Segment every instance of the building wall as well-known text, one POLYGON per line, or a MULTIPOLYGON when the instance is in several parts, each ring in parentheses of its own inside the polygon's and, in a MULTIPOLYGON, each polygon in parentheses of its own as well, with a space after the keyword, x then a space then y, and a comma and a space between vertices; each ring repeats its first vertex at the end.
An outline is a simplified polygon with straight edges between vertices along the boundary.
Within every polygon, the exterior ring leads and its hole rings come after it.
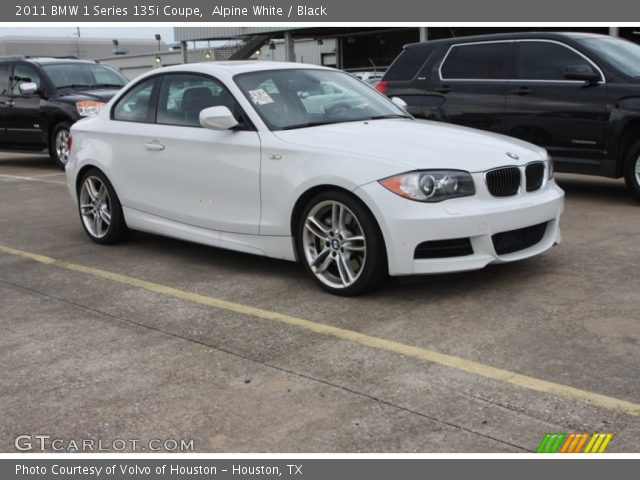
MULTIPOLYGON (((335 60, 331 61, 332 54, 335 54, 337 46, 336 39, 329 38, 323 40, 323 45, 318 45, 316 39, 308 39, 296 40, 294 44, 295 61, 301 63, 306 63, 318 65, 323 65, 323 53, 325 60, 325 65, 335 65, 335 60)), ((271 49, 269 44, 264 45, 260 50, 260 55, 253 57, 261 60, 276 61, 285 61, 285 53, 284 42, 277 40, 274 44, 276 48, 271 49)))
POLYGON ((214 39, 223 39, 241 36, 285 31, 287 27, 174 27, 174 37, 176 41, 188 41, 214 39))
MULTIPOLYGON (((68 56, 74 56, 84 59, 93 59, 113 56, 113 39, 104 38, 50 37, 37 37, 5 36, 0 38, 0 55, 22 55, 34 57, 43 56, 63 57, 68 56)), ((128 55, 135 55, 158 52, 158 42, 154 39, 118 39, 120 48, 129 50, 128 55)), ((166 43, 161 42, 161 50, 167 51, 166 43)))

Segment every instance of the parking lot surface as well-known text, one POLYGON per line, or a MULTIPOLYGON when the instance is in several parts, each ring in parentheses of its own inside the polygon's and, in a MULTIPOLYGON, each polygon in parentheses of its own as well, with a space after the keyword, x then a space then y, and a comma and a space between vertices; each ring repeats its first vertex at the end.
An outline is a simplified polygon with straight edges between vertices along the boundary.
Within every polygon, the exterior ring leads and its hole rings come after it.
POLYGON ((620 181, 570 175, 557 176, 568 197, 562 221, 563 243, 531 260, 452 275, 390 280, 384 288, 360 298, 340 298, 321 292, 299 265, 138 233, 126 243, 106 247, 93 244, 83 231, 60 172, 42 155, 1 154, 0 159, 0 412, 0 452, 14 452, 16 436, 44 434, 64 440, 101 439, 105 444, 117 439, 191 439, 194 452, 533 452, 546 432, 613 432, 607 452, 637 452, 640 439, 640 207, 620 181))

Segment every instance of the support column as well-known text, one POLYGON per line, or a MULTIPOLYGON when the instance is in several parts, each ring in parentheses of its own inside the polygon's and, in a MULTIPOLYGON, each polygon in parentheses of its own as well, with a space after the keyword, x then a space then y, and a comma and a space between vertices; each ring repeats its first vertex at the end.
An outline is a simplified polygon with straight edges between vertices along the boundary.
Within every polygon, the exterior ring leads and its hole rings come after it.
POLYGON ((420 42, 424 42, 428 40, 428 27, 419 27, 419 40, 420 42))
POLYGON ((187 43, 186 41, 181 41, 182 62, 184 64, 188 63, 187 43))
POLYGON ((285 50, 285 61, 290 62, 295 62, 295 53, 294 40, 292 34, 289 32, 285 32, 284 36, 285 46, 284 44, 285 50))
POLYGON ((609 27, 609 35, 616 37, 619 37, 619 27, 609 27))

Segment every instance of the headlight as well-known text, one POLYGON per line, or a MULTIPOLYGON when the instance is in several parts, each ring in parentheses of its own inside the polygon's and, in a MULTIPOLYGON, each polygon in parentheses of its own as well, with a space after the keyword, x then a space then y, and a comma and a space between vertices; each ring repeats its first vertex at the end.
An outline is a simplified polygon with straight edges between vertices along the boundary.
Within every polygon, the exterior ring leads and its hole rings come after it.
POLYGON ((549 157, 547 163, 548 180, 550 180, 554 178, 554 164, 553 159, 549 157))
POLYGON ((80 101, 76 103, 76 108, 80 116, 86 117, 87 116, 93 116, 98 114, 102 108, 104 108, 105 104, 104 102, 94 101, 80 101))
POLYGON ((392 192, 409 199, 424 202, 438 202, 453 198, 475 195, 475 187, 472 177, 468 172, 453 170, 425 170, 406 173, 380 180, 379 183, 392 192))

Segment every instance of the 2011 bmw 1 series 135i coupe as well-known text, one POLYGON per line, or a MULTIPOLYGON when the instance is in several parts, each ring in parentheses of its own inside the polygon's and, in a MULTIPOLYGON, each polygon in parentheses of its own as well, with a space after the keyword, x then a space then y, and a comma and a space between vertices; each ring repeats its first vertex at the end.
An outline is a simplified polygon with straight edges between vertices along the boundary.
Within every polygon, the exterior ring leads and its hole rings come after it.
POLYGON ((123 89, 98 115, 75 123, 71 128, 70 159, 66 167, 67 182, 86 232, 96 243, 109 244, 125 238, 131 229, 274 258, 301 261, 319 286, 334 294, 355 295, 376 286, 388 274, 393 276, 474 270, 490 264, 519 260, 542 253, 560 241, 559 220, 565 196, 553 179, 552 162, 543 148, 495 134, 413 118, 399 105, 348 74, 328 68, 292 63, 256 62, 221 62, 160 68, 142 76, 123 89))

